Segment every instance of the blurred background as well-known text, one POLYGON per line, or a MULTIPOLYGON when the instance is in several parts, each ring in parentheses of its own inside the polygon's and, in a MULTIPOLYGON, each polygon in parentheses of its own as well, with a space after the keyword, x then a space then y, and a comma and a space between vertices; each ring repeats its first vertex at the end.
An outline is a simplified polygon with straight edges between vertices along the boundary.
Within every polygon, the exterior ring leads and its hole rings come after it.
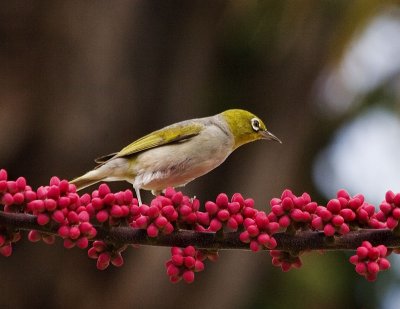
MULTIPOLYGON (((272 132, 284 141, 283 145, 272 143, 256 143, 240 148, 220 167, 184 188, 183 192, 204 202, 222 192, 230 194, 237 192, 255 199, 257 209, 267 209, 270 199, 289 187, 297 194, 308 191, 317 202, 324 203, 340 188, 346 188, 351 194, 363 193, 370 203, 379 204, 387 189, 400 192, 400 4, 396 1, 383 0, 265 1, 244 0, 232 1, 63 1, 3 1, 0 6, 0 166, 8 170, 11 179, 24 175, 33 187, 46 184, 52 175, 70 179, 94 167, 93 158, 118 150, 140 136, 177 121, 216 114, 228 108, 248 109, 263 118, 272 132)), ((99 308, 103 307, 138 308, 400 308, 400 260, 391 256, 392 269, 380 275, 375 283, 366 282, 348 261, 349 252, 309 253, 303 257, 303 268, 284 273, 272 266, 268 253, 222 251, 218 263, 209 263, 193 284, 170 284, 163 265, 169 257, 169 248, 146 247, 126 250, 124 267, 99 271, 83 250, 65 250, 60 242, 55 245, 32 244, 24 240, 16 246, 12 258, 0 258, 1 308, 99 308)), ((130 187, 127 183, 112 184, 116 190, 130 187)), ((152 195, 145 193, 144 200, 150 200, 152 195)))

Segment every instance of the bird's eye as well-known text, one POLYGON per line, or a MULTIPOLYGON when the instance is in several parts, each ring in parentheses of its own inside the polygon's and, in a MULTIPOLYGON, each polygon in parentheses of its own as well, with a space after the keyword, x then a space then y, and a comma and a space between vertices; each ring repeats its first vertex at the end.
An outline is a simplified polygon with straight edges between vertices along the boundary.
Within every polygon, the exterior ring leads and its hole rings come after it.
POLYGON ((252 120, 251 118, 251 123, 253 130, 257 132, 258 131, 260 130, 260 123, 258 119, 257 118, 253 118, 252 120))

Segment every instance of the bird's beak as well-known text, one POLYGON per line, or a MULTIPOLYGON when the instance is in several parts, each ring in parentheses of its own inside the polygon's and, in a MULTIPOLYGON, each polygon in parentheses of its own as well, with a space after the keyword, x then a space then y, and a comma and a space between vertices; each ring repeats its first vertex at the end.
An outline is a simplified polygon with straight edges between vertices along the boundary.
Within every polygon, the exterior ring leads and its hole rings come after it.
POLYGON ((272 140, 278 142, 282 144, 282 141, 277 137, 273 134, 267 130, 263 131, 260 132, 260 133, 263 139, 270 140, 272 140))

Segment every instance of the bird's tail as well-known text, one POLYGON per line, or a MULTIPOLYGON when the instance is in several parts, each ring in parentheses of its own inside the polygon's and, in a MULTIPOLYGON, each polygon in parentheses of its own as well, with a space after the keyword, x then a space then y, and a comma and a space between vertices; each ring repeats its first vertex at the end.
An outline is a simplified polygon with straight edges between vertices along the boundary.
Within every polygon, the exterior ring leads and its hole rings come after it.
POLYGON ((80 190, 90 186, 101 181, 105 178, 96 171, 98 170, 93 170, 83 175, 72 180, 70 183, 75 185, 78 191, 79 190, 80 190))

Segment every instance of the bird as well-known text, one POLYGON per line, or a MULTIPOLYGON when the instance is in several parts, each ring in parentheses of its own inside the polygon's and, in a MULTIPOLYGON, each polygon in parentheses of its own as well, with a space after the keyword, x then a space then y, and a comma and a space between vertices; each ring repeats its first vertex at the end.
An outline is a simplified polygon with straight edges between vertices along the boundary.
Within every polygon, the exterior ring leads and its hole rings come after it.
POLYGON ((102 181, 127 181, 133 185, 139 205, 142 204, 140 190, 150 190, 155 195, 160 195, 167 187, 181 187, 195 179, 209 172, 224 162, 231 153, 242 145, 259 140, 270 140, 282 143, 280 139, 268 131, 263 121, 251 112, 241 109, 229 109, 213 116, 182 121, 170 125, 141 137, 118 152, 103 156, 94 160, 98 165, 92 170, 70 181, 80 190, 102 181))

